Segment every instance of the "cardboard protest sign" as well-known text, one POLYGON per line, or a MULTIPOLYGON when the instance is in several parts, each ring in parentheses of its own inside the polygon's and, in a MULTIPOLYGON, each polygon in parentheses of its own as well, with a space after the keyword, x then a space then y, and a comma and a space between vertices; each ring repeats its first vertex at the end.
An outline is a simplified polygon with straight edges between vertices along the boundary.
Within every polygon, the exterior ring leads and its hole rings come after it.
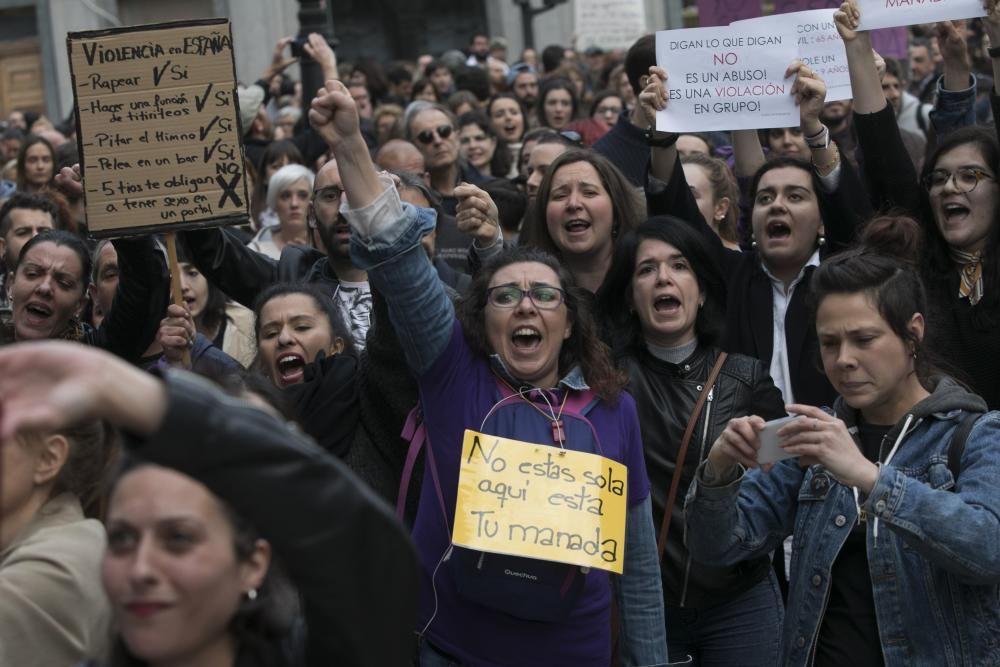
POLYGON ((657 64, 667 70, 669 102, 666 109, 657 113, 657 130, 676 132, 749 129, 798 126, 800 122, 798 108, 791 93, 793 78, 784 78, 784 73, 798 56, 796 34, 791 31, 778 33, 752 25, 736 24, 732 26, 661 31, 656 33, 657 64))
POLYGON ((947 20, 954 20, 985 16, 982 0, 859 0, 860 17, 859 30, 866 31, 875 29, 937 22, 947 20))
POLYGON ((618 462, 596 455, 507 439, 465 430, 452 540, 454 544, 482 551, 533 558, 607 570, 621 574, 623 570, 625 542, 625 519, 627 507, 627 468, 618 462))
POLYGON ((843 41, 837 31, 833 18, 834 9, 819 9, 813 10, 780 14, 737 22, 732 26, 743 26, 752 25, 773 34, 783 34, 791 32, 795 34, 798 50, 798 59, 807 65, 823 79, 827 87, 827 102, 853 99, 846 53, 843 41))
POLYGON ((648 31, 645 7, 643 0, 574 0, 574 21, 577 49, 582 51, 591 46, 596 46, 605 49, 628 49, 637 39, 648 31))
POLYGON ((96 236, 128 235, 236 223, 248 219, 248 193, 244 169, 230 23, 225 18, 106 30, 70 33, 67 41, 76 105, 75 109, 89 231, 96 236))

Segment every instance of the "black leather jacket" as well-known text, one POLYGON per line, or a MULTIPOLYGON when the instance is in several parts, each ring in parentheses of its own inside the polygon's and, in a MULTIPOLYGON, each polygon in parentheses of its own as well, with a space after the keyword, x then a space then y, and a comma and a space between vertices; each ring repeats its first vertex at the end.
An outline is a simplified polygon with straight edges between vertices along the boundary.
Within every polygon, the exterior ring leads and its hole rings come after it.
MULTIPOLYGON (((714 442, 732 418, 755 414, 767 420, 786 415, 781 394, 772 382, 767 369, 759 360, 732 353, 726 361, 699 418, 688 448, 661 568, 665 605, 705 608, 726 602, 765 578, 770 566, 767 559, 750 560, 731 567, 712 567, 691 561, 684 540, 683 499, 699 465, 706 457, 714 442)), ((717 348, 699 346, 691 356, 679 365, 660 360, 644 349, 631 349, 622 364, 629 377, 629 389, 636 401, 648 475, 650 479, 654 524, 659 533, 668 492, 682 438, 695 404, 719 353, 717 348)))

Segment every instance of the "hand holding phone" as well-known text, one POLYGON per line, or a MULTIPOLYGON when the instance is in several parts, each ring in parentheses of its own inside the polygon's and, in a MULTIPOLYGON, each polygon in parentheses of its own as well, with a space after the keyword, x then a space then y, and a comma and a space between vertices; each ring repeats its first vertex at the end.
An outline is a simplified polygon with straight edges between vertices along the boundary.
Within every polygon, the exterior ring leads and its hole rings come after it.
POLYGON ((796 456, 785 451, 781 446, 783 438, 777 433, 781 428, 793 420, 798 419, 800 415, 794 415, 766 422, 763 429, 758 432, 760 447, 757 452, 757 463, 763 465, 777 462, 796 456))

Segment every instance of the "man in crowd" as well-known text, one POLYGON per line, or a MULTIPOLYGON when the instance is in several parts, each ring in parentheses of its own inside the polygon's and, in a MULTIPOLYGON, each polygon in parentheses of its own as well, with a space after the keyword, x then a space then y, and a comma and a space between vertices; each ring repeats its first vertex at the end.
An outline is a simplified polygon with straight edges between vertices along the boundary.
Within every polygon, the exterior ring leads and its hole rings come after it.
POLYGON ((12 195, 0 209, 0 255, 3 259, 4 269, 0 277, 0 323, 9 323, 12 316, 9 295, 10 281, 22 248, 30 239, 45 231, 54 229, 58 218, 58 208, 54 201, 46 194, 32 194, 19 192, 12 195))
POLYGON ((508 75, 508 87, 529 112, 534 108, 539 92, 539 79, 537 71, 532 65, 523 62, 512 65, 508 75))
POLYGON ((933 104, 936 91, 936 81, 939 74, 933 55, 931 40, 921 37, 912 39, 909 50, 911 78, 909 92, 915 96, 921 103, 933 104))
POLYGON ((481 32, 477 32, 472 35, 468 49, 468 58, 465 65, 472 67, 476 66, 481 67, 485 65, 490 49, 490 40, 488 34, 481 32))

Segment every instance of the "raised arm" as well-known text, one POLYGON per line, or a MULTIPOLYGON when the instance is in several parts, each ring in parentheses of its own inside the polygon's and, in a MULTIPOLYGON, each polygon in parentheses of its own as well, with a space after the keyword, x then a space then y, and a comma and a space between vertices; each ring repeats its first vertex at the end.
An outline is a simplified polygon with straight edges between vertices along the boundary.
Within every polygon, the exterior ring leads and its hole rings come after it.
POLYGON ((203 230, 180 232, 180 236, 184 241, 196 267, 210 283, 216 286, 232 299, 250 309, 254 307, 257 295, 267 287, 279 281, 278 262, 252 250, 224 229, 215 228, 203 230))
POLYGON ((873 205, 880 210, 899 206, 914 214, 919 210, 919 193, 916 173, 904 145, 892 108, 888 104, 882 91, 869 33, 856 30, 861 16, 855 0, 847 0, 834 15, 836 26, 844 41, 854 98, 854 120, 863 157, 866 185, 873 205))
POLYGON ((344 85, 337 81, 329 81, 313 101, 309 116, 313 127, 332 149, 340 167, 343 186, 347 199, 341 208, 352 227, 352 262, 367 271, 373 287, 381 291, 387 300, 391 319, 411 369, 419 376, 440 357, 451 338, 454 327, 454 309, 419 240, 435 226, 435 213, 429 209, 419 209, 401 203, 392 179, 377 173, 361 133, 356 106, 344 85))
POLYGON ((965 21, 943 21, 937 25, 936 30, 942 56, 944 75, 937 81, 937 95, 935 104, 929 116, 938 140, 947 134, 963 127, 976 125, 976 113, 975 109, 977 93, 976 79, 972 74, 968 46, 965 40, 965 21))
POLYGON ((229 398, 204 380, 183 372, 168 373, 163 381, 100 352, 60 341, 39 344, 11 346, 0 351, 0 401, 4 406, 0 431, 7 435, 41 426, 57 430, 83 419, 104 419, 130 433, 124 444, 138 458, 175 469, 200 481, 251 523, 269 541, 302 596, 307 628, 307 665, 348 664, 376 667, 409 664, 418 585, 415 559, 407 536, 388 508, 343 465, 278 418, 239 399, 229 398))
POLYGON ((169 302, 169 276, 163 254, 157 250, 151 236, 115 240, 113 244, 118 254, 120 276, 112 306, 99 328, 89 335, 87 342, 112 353, 132 363, 138 362, 143 353, 156 338, 162 318, 169 302))

